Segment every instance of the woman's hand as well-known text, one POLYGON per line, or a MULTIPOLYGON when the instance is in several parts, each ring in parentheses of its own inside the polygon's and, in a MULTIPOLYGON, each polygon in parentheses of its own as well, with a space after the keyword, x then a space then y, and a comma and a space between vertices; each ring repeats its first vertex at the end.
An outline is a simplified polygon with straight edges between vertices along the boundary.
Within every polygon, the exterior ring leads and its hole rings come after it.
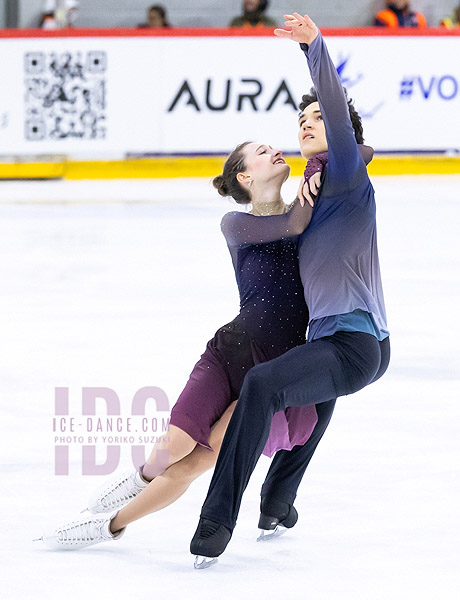
POLYGON ((293 15, 284 15, 285 21, 286 29, 275 29, 274 34, 279 37, 287 38, 293 41, 310 45, 318 35, 318 28, 308 15, 302 16, 298 13, 294 12, 293 15))
POLYGON ((303 178, 300 183, 297 196, 302 207, 305 205, 306 200, 311 207, 315 206, 314 205, 314 199, 316 196, 321 185, 321 172, 314 173, 306 182, 303 178))

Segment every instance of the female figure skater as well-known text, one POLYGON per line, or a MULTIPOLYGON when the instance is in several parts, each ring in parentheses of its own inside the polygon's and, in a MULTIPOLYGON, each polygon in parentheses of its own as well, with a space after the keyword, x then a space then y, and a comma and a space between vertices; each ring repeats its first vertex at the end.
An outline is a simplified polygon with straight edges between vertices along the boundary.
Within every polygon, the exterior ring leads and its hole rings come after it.
MULTIPOLYGON (((115 477, 96 492, 89 504, 89 511, 97 514, 71 521, 43 535, 42 540, 53 548, 74 549, 104 541, 120 539, 127 525, 135 520, 169 505, 181 496, 195 478, 215 465, 221 442, 247 372, 256 364, 279 356, 291 348, 304 343, 308 317, 298 268, 297 239, 311 216, 311 205, 295 201, 290 209, 281 198, 281 187, 291 172, 280 151, 263 144, 246 142, 235 149, 226 161, 222 174, 214 179, 214 185, 222 196, 233 196, 237 203, 253 205, 249 215, 238 212, 228 213, 222 220, 222 230, 226 238, 234 265, 241 303, 240 313, 232 322, 219 329, 191 373, 189 381, 172 410, 169 431, 155 447, 147 462, 140 470, 115 477), (252 220, 251 230, 243 230, 238 226, 241 216, 252 220)), ((311 457, 330 420, 334 406, 334 399, 317 412, 314 407, 288 409, 274 417, 271 435, 264 451, 269 457, 277 450, 289 451, 293 446, 304 445, 311 457)), ((261 511, 266 512, 264 506, 272 501, 269 476, 262 493, 261 511)), ((309 163, 307 176, 322 168, 322 161, 309 163)), ((291 515, 284 525, 293 526, 296 520, 291 515)), ((305 463, 298 472, 299 483, 305 469, 305 463)), ((319 185, 315 175, 313 189, 319 185)), ((308 181, 304 193, 308 194, 308 181)))
MULTIPOLYGON (((310 221, 299 240, 299 266, 310 316, 308 341, 273 360, 256 366, 247 374, 236 407, 225 436, 198 526, 190 547, 192 554, 212 558, 219 556, 225 550, 234 529, 243 493, 268 437, 272 415, 289 407, 317 406, 341 396, 353 393, 379 378, 386 370, 389 360, 389 334, 387 328, 377 249, 374 192, 364 164, 359 155, 344 91, 319 30, 309 16, 285 15, 287 29, 277 29, 274 34, 300 42, 307 59, 317 96, 306 96, 300 121, 305 154, 308 145, 313 153, 328 150, 328 165, 325 178, 313 210, 308 210, 310 221)), ((283 455, 275 480, 284 480, 289 492, 282 498, 290 511, 293 499, 289 486, 290 475, 286 478, 283 472, 290 471, 292 461, 301 463, 303 448, 297 447, 283 455)), ((240 226, 243 230, 251 224, 241 218, 240 226)))

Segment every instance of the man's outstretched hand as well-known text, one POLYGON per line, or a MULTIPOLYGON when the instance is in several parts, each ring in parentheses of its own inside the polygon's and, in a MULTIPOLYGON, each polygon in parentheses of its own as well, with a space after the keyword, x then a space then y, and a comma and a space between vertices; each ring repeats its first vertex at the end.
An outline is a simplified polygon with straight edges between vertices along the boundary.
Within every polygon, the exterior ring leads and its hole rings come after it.
POLYGON ((318 35, 318 28, 308 15, 301 16, 299 13, 294 12, 293 15, 284 15, 286 29, 282 29, 278 28, 273 31, 276 36, 286 38, 299 43, 303 43, 310 45, 318 35))

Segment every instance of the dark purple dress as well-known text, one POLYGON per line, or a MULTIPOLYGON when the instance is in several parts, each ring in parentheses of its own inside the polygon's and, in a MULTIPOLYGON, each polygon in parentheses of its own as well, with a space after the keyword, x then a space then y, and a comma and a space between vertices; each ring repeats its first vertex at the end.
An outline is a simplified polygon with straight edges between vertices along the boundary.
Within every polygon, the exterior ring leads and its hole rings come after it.
MULTIPOLYGON (((271 220, 249 215, 251 227, 247 227, 248 215, 240 212, 227 213, 222 220, 222 228, 231 254, 240 296, 240 312, 234 320, 218 330, 193 370, 186 386, 172 410, 170 423, 184 430, 201 445, 209 447, 210 430, 231 402, 238 399, 245 374, 254 365, 278 357, 295 346, 305 343, 305 335, 308 322, 308 310, 305 302, 299 273, 297 251, 298 239, 288 225, 300 208, 297 202, 294 209, 282 216, 286 218, 286 238, 275 240, 269 226, 261 230, 261 220, 266 224, 271 220), (241 226, 241 217, 245 218, 244 230, 241 226)), ((291 449, 294 445, 305 444, 318 421, 315 406, 298 408, 293 407, 275 414, 269 439, 263 453, 271 457, 279 449, 291 449)))

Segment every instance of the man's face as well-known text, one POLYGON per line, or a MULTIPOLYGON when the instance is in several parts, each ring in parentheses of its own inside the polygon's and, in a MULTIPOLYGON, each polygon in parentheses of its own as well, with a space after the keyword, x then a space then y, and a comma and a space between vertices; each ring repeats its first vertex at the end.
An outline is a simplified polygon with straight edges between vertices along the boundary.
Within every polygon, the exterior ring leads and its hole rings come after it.
POLYGON ((308 159, 320 152, 328 150, 325 127, 318 102, 313 102, 306 107, 299 118, 299 126, 298 137, 301 154, 304 158, 308 159))

